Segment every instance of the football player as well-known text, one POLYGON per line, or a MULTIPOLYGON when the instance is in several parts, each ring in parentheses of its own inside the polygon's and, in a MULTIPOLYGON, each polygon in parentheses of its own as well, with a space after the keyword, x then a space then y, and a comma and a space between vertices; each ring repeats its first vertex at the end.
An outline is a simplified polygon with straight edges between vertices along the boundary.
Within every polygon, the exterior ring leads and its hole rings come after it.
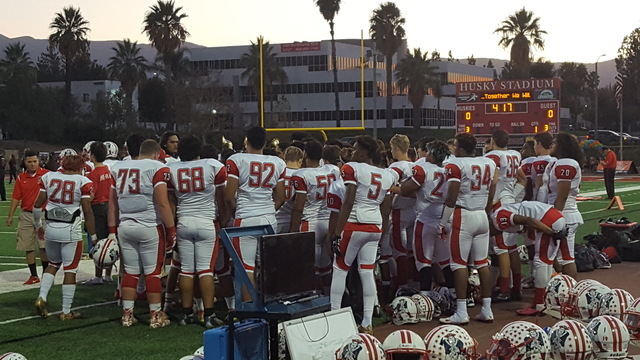
POLYGON ((295 190, 291 181, 291 178, 294 172, 302 167, 304 155, 303 151, 299 148, 295 146, 288 146, 283 153, 283 157, 286 164, 286 169, 284 178, 285 198, 285 202, 276 213, 277 226, 276 233, 285 233, 289 231, 291 220, 291 216, 294 205, 294 200, 295 190))
POLYGON ((543 202, 547 202, 547 188, 542 186, 543 182, 543 175, 548 164, 556 160, 551 155, 551 148, 553 140, 553 136, 547 132, 539 133, 534 136, 534 143, 535 141, 534 149, 537 156, 534 160, 532 170, 533 192, 532 200, 535 200, 543 202))
POLYGON ((158 160, 161 148, 156 141, 149 139, 141 143, 137 160, 121 161, 111 169, 113 181, 110 197, 108 219, 110 231, 109 238, 115 239, 118 234, 124 273, 122 283, 122 296, 123 314, 121 321, 123 326, 128 327, 136 322, 133 312, 138 280, 142 275, 145 279, 147 298, 151 315, 150 328, 166 327, 170 322, 161 308, 161 274, 166 250, 174 247, 176 236, 176 231, 173 213, 168 198, 167 185, 170 180, 169 168, 158 160))
POLYGON ((449 161, 445 167, 448 186, 442 218, 439 225, 438 234, 443 237, 447 236, 446 229, 449 218, 452 223, 449 236, 451 255, 451 268, 454 273, 454 277, 457 301, 456 313, 452 317, 440 318, 440 322, 450 324, 465 324, 469 322, 469 317, 467 311, 467 289, 469 276, 467 259, 472 260, 479 273, 483 295, 481 313, 474 319, 484 322, 493 322, 493 314, 491 308, 491 301, 492 283, 487 261, 489 242, 489 226, 487 216, 490 213, 498 176, 494 161, 484 157, 474 157, 477 140, 473 135, 466 133, 456 134, 454 149, 455 158, 449 161))
POLYGON ((178 156, 178 152, 180 141, 178 134, 172 131, 165 131, 160 138, 161 155, 159 159, 161 161, 168 164, 169 162, 179 161, 178 156))
POLYGON ((62 312, 60 316, 60 320, 69 320, 78 318, 81 314, 72 312, 71 308, 76 288, 76 274, 83 248, 82 243, 82 215, 84 215, 85 225, 90 235, 90 241, 97 241, 93 213, 91 209, 91 199, 93 195, 93 182, 81 174, 85 163, 81 155, 72 155, 62 158, 62 172, 49 172, 43 175, 40 180, 40 192, 34 204, 33 212, 34 222, 39 239, 44 239, 49 260, 49 264, 43 276, 38 299, 35 304, 38 314, 45 319, 48 315, 47 296, 53 284, 56 272, 62 267, 64 271, 64 278, 62 288, 62 312), (41 207, 46 203, 46 211, 44 217, 46 221, 46 234, 41 222, 43 215, 41 207))
MULTIPOLYGON (((283 205, 285 198, 284 178, 286 171, 286 165, 284 161, 276 156, 262 155, 266 142, 266 132, 264 128, 258 127, 252 127, 247 132, 245 143, 246 153, 237 153, 229 157, 226 162, 228 178, 225 190, 225 200, 229 213, 234 219, 234 227, 260 225, 270 225, 275 231, 276 227, 275 213, 283 205)), ((233 238, 234 247, 243 264, 242 264, 252 282, 254 281, 255 258, 257 249, 257 237, 244 236, 246 237, 233 238)), ((245 299, 248 299, 248 293, 244 293, 245 299)))
POLYGON ((171 174, 170 189, 177 201, 177 244, 179 249, 181 262, 180 281, 183 315, 179 322, 180 326, 196 322, 193 310, 194 278, 197 277, 204 308, 205 327, 210 328, 220 324, 214 313, 214 289, 213 269, 219 247, 215 224, 226 225, 227 221, 224 200, 224 186, 226 182, 226 169, 222 163, 213 159, 199 159, 203 144, 198 138, 191 136, 182 140, 178 152, 181 161, 168 163, 171 174))
POLYGON ((372 317, 376 299, 376 290, 374 276, 374 270, 378 246, 383 228, 387 227, 391 203, 391 196, 388 191, 399 179, 397 172, 378 168, 372 165, 375 158, 379 156, 377 143, 370 135, 356 137, 355 150, 351 162, 343 166, 341 170, 341 176, 345 185, 345 192, 343 205, 340 210, 337 224, 332 239, 332 246, 335 254, 330 298, 331 308, 335 310, 340 308, 345 286, 345 281, 351 265, 357 256, 363 292, 364 315, 359 330, 363 332, 372 333, 372 317))

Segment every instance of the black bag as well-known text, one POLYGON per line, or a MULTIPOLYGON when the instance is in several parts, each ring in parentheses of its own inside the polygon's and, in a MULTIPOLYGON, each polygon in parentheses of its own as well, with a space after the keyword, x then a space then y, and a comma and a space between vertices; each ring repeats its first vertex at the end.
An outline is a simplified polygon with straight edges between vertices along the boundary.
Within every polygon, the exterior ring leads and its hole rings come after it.
POLYGON ((606 254, 603 253, 594 247, 592 246, 588 246, 588 248, 594 260, 593 261, 593 265, 594 269, 606 269, 611 268, 611 265, 606 254))
POLYGON ((593 233, 587 235, 583 237, 583 240, 587 242, 588 244, 589 245, 594 247, 599 250, 601 250, 606 247, 607 239, 607 237, 601 234, 597 233, 593 233))
POLYGON ((575 257, 575 262, 578 272, 588 272, 594 270, 594 261, 595 259, 591 252, 587 246, 582 244, 577 244, 579 245, 575 245, 574 253, 575 257))
POLYGON ((627 245, 631 242, 637 240, 633 234, 628 230, 621 230, 612 232, 610 236, 607 239, 603 247, 604 248, 609 246, 613 246, 621 254, 621 248, 627 245))
POLYGON ((620 247, 620 251, 619 253, 623 261, 632 261, 636 262, 640 261, 640 241, 637 240, 620 247))

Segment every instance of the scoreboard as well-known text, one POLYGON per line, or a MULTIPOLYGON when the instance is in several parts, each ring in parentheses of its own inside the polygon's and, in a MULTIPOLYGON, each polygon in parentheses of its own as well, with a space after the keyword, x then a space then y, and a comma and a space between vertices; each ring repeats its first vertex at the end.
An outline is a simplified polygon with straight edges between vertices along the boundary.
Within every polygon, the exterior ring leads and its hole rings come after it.
POLYGON ((512 134, 531 135, 540 132, 547 132, 556 133, 559 128, 560 98, 560 78, 550 79, 504 80, 493 81, 461 82, 456 84, 456 120, 458 133, 464 132, 476 135, 491 135, 495 130, 502 129, 512 134))

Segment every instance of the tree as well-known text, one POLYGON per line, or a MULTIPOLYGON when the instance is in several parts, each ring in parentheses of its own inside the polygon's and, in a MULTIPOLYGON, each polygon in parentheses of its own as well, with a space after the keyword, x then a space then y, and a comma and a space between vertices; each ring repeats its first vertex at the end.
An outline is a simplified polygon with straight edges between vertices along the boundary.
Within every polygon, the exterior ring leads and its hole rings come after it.
POLYGON ((531 64, 530 74, 531 78, 544 79, 549 78, 553 78, 555 75, 555 71, 554 64, 550 61, 540 57, 537 61, 531 64))
POLYGON ((527 11, 524 7, 513 15, 509 15, 494 32, 499 34, 501 38, 498 44, 505 48, 511 47, 510 52, 510 63, 512 67, 511 79, 520 79, 529 78, 530 73, 531 53, 532 46, 541 50, 544 50, 544 41, 541 36, 547 33, 540 28, 539 17, 534 18, 533 12, 527 11))
POLYGON ((441 115, 441 99, 444 95, 442 85, 439 80, 440 79, 435 78, 431 85, 432 87, 432 94, 436 99, 437 103, 436 110, 436 115, 437 129, 441 129, 442 122, 441 115))
POLYGON ((56 48, 63 57, 65 66, 64 114, 70 117, 72 106, 71 92, 72 70, 72 65, 76 58, 88 52, 89 48, 89 42, 87 38, 87 34, 90 30, 88 26, 89 22, 85 20, 80 11, 80 8, 68 7, 64 7, 62 12, 57 13, 50 26, 53 31, 49 38, 49 45, 56 48))
POLYGON ((452 62, 454 62, 456 59, 453 57, 452 52, 450 49, 448 53, 448 57, 447 61, 452 62))
POLYGON ((260 114, 265 114, 264 105, 260 98, 260 44, 262 41, 262 55, 263 59, 262 63, 263 71, 263 86, 265 90, 265 96, 271 102, 270 113, 272 112, 273 102, 277 98, 277 94, 274 94, 274 84, 284 84, 288 82, 287 74, 277 61, 273 48, 268 41, 264 41, 263 37, 259 37, 255 43, 252 40, 248 53, 243 54, 241 58, 241 64, 245 69, 241 75, 241 79, 247 79, 248 86, 252 88, 258 99, 259 107, 258 122, 260 118, 260 114))
POLYGON ((420 48, 416 48, 412 53, 408 51, 405 57, 397 64, 395 76, 398 86, 402 89, 408 89, 408 99, 413 107, 413 125, 414 129, 420 129, 422 122, 421 113, 422 115, 422 104, 428 88, 434 83, 434 73, 435 67, 431 65, 427 57, 427 53, 422 54, 420 48))
POLYGON ((147 68, 146 59, 140 53, 141 49, 136 42, 132 43, 128 38, 121 42, 117 42, 115 47, 112 48, 115 54, 110 59, 108 65, 108 69, 110 77, 121 82, 121 87, 124 93, 125 105, 125 120, 129 128, 135 120, 135 113, 132 100, 133 93, 141 80, 145 78, 145 71, 147 68))
POLYGON ((469 65, 474 65, 475 67, 476 63, 476 60, 473 54, 471 56, 467 58, 467 61, 469 65))
POLYGON ((623 77, 623 106, 624 124, 637 126, 638 116, 633 115, 640 112, 640 95, 638 90, 640 90, 640 28, 637 28, 624 38, 624 39, 618 51, 618 56, 616 59, 616 66, 618 71, 623 77))
POLYGON ((434 61, 441 61, 441 57, 440 52, 437 51, 437 49, 431 53, 431 60, 434 61))
POLYGON ((168 55, 168 57, 162 55, 158 55, 155 60, 155 64, 152 68, 158 72, 164 74, 166 78, 170 78, 172 82, 179 82, 190 76, 192 68, 188 55, 189 51, 187 48, 181 48, 168 55), (165 74, 165 64, 169 63, 169 73, 165 74))
POLYGON ((336 110, 335 115, 337 128, 341 126, 339 94, 337 60, 337 55, 334 34, 334 17, 339 12, 341 0, 314 0, 320 11, 324 19, 329 23, 330 29, 332 51, 331 56, 331 60, 333 73, 334 83, 335 104, 336 110))
POLYGON ((64 81, 64 65, 59 53, 55 48, 49 45, 46 51, 41 54, 38 58, 37 65, 37 76, 38 82, 51 82, 64 81))
POLYGON ((34 84, 36 80, 36 72, 28 52, 25 51, 25 45, 19 42, 8 44, 4 50, 4 59, 0 60, 0 82, 6 83, 11 82, 25 86, 29 86, 34 84))
POLYGON ((157 77, 151 77, 151 78, 141 82, 139 89, 139 112, 141 120, 154 124, 156 130, 160 130, 159 124, 166 122, 169 115, 168 106, 168 98, 166 92, 166 87, 163 80, 157 77))
POLYGON ((514 79, 517 78, 513 75, 514 71, 511 63, 507 61, 506 61, 503 66, 501 70, 500 77, 500 79, 505 80, 514 79))
POLYGON ((393 124, 393 80, 392 76, 393 56, 401 46, 406 34, 403 26, 405 23, 405 18, 401 16, 399 8, 392 2, 387 2, 380 5, 380 7, 374 10, 370 20, 370 27, 369 32, 371 37, 375 42, 377 47, 386 58, 386 109, 385 113, 386 117, 387 128, 392 128, 393 124))
POLYGON ((585 111, 583 100, 588 97, 591 91, 587 86, 588 71, 585 65, 572 62, 563 62, 560 66, 557 72, 559 77, 562 79, 561 86, 561 107, 569 107, 571 114, 571 121, 574 128, 577 126, 577 117, 585 111))

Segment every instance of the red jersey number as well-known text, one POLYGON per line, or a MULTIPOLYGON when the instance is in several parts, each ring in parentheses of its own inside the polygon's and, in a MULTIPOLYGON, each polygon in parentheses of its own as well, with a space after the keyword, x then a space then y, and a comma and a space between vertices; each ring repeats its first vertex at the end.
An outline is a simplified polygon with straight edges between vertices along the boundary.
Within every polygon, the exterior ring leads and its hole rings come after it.
POLYGON ((517 156, 506 156, 508 164, 507 165, 507 170, 506 177, 509 178, 516 178, 517 176, 517 172, 519 164, 517 156))
POLYGON ((489 165, 485 165, 484 172, 481 167, 477 165, 473 165, 471 168, 472 176, 470 189, 473 191, 480 191, 483 185, 486 186, 487 191, 491 184, 491 176, 490 169, 489 165))
POLYGON ((118 172, 118 180, 120 183, 119 194, 123 194, 126 186, 129 194, 140 194, 140 169, 120 169, 118 172))
POLYGON ((182 193, 197 192, 204 191, 204 171, 202 167, 197 167, 195 168, 182 168, 177 171, 178 190, 182 193))
POLYGON ((444 196, 441 190, 445 180, 445 175, 442 173, 436 172, 435 171, 433 180, 436 185, 432 191, 431 192, 431 196, 438 197, 440 198, 444 196))
POLYGON ((291 181, 291 177, 287 176, 284 177, 285 196, 286 200, 290 200, 292 199, 293 191, 293 184, 291 181))
POLYGON ((250 165, 249 187, 258 187, 269 188, 273 187, 269 183, 273 177, 275 172, 275 166, 273 163, 251 162, 250 165))
POLYGON ((53 187, 53 192, 49 197, 49 201, 53 203, 59 204, 59 203, 67 205, 73 204, 74 198, 75 182, 69 181, 63 181, 59 179, 52 179, 49 187, 53 187))
POLYGON ((378 173, 372 173, 371 176, 371 188, 369 189, 368 196, 369 199, 377 200, 379 196, 382 186, 382 182, 381 184, 380 180, 382 177, 382 175, 378 173))

